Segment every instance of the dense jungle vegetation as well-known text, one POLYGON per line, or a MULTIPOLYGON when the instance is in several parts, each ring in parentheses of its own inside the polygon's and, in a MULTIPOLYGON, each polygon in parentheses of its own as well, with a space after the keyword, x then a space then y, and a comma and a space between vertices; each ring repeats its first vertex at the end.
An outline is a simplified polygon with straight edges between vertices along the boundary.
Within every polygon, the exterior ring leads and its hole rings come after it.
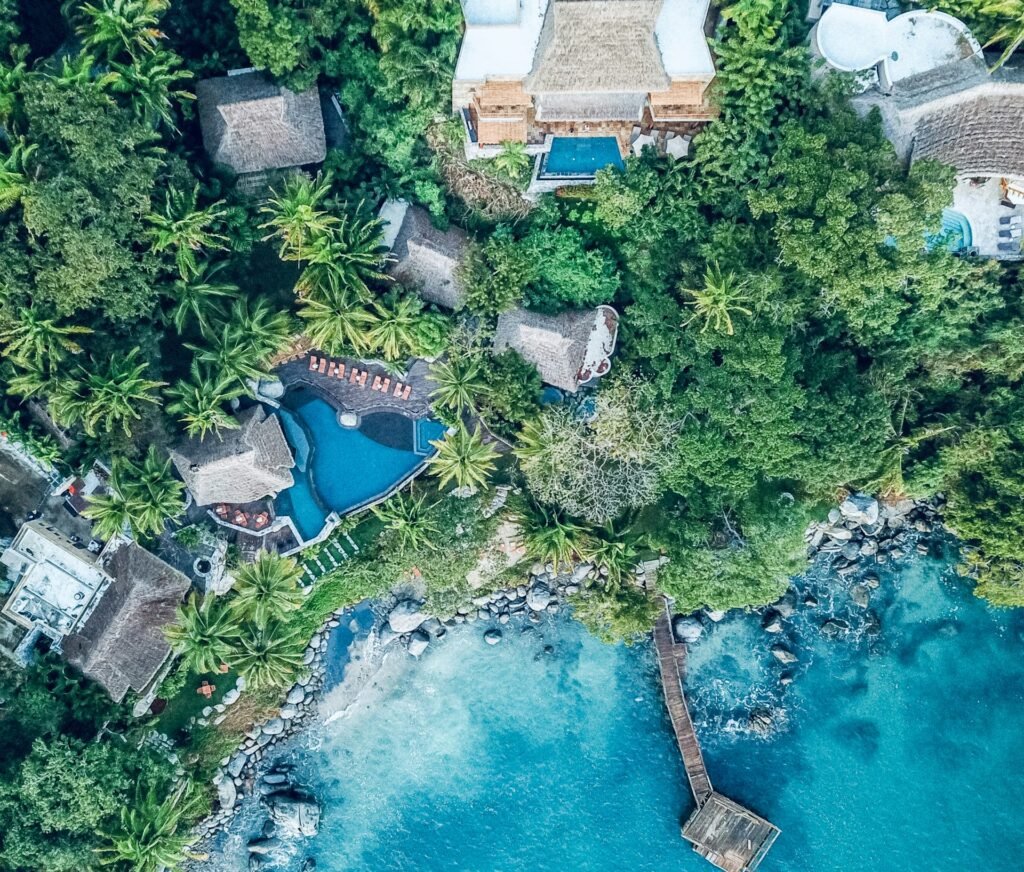
MULTIPOLYGON (((59 462, 77 470, 97 456, 113 462, 116 490, 90 509, 101 531, 157 536, 184 508, 165 450, 184 434, 212 434, 232 424, 229 408, 301 330, 327 350, 400 362, 417 355, 434 358, 437 412, 455 427, 435 461, 433 483, 392 499, 377 514, 387 560, 355 562, 301 598, 293 563, 269 558, 247 569, 228 605, 186 604, 174 641, 183 658, 177 682, 228 657, 260 687, 278 686, 295 673, 305 639, 338 604, 381 593, 416 565, 437 611, 453 608, 495 522, 479 513, 492 475, 524 487, 513 506, 531 558, 558 563, 584 558, 604 567, 603 581, 581 595, 577 614, 607 639, 630 637, 650 625, 653 602, 627 582, 639 555, 668 556, 657 581, 682 610, 772 602, 805 562, 803 530, 843 489, 947 498, 946 522, 963 540, 964 570, 978 593, 997 605, 1024 605, 1024 289, 1018 267, 960 257, 922 245, 950 200, 954 171, 934 163, 899 164, 876 119, 855 116, 839 76, 812 81, 802 10, 784 0, 742 0, 724 9, 714 42, 720 117, 695 138, 692 160, 673 163, 649 154, 527 212, 468 197, 459 179, 480 171, 453 157, 449 91, 463 21, 457 0, 74 0, 0 1, 0 338, 4 419, 51 461, 58 455, 27 412, 45 413, 74 440, 59 462), (202 150, 194 101, 195 80, 251 65, 293 88, 318 84, 336 93, 347 116, 348 143, 329 153, 321 176, 283 183, 263 205, 242 197, 202 150), (488 348, 497 313, 521 303, 549 312, 610 302, 623 316, 612 376, 603 380, 591 424, 563 407, 539 407, 540 379, 514 352, 494 358, 488 348), (466 226, 476 240, 463 271, 470 295, 466 312, 444 314, 383 279, 376 208, 395 195, 422 204, 440 225, 466 226), (461 501, 442 497, 454 485, 479 487, 483 495, 461 501), (512 450, 499 459, 485 432, 507 441, 512 450)), ((152 869, 174 864, 188 843, 185 826, 207 802, 197 784, 230 742, 206 732, 180 752, 187 775, 172 789, 167 761, 150 753, 124 714, 57 664, 0 676, 5 743, 0 756, 0 868, 13 870, 152 869)), ((1024 19, 1017 3, 950 7, 1012 54, 1024 19)), ((522 172, 525 156, 512 149, 484 173, 498 203, 522 172)))

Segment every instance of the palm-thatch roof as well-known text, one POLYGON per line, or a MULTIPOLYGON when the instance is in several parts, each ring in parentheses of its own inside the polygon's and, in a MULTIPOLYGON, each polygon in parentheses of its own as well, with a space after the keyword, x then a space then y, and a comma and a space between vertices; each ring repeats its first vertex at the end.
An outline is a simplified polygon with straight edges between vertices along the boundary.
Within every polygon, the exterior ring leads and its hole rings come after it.
POLYGON ((193 438, 170 451, 171 458, 199 506, 220 502, 238 504, 251 502, 269 495, 274 496, 295 483, 291 473, 294 461, 277 416, 266 412, 262 406, 254 406, 237 414, 238 428, 208 435, 203 439, 193 438))
POLYGON ((321 162, 326 155, 326 142, 319 96, 315 86, 299 94, 274 83, 261 73, 252 72, 199 81, 196 89, 204 146, 213 161, 227 166, 237 174, 241 174, 293 167, 321 162))
POLYGON ((663 0, 550 0, 546 13, 532 69, 526 80, 526 89, 529 93, 614 94, 634 94, 667 89, 670 84, 655 37, 655 28, 663 0))
POLYGON ((496 354, 511 348, 536 367, 544 382, 569 392, 576 392, 581 382, 581 370, 586 366, 591 338, 603 322, 600 311, 591 310, 569 311, 552 316, 520 308, 499 315, 493 346, 496 354))
POLYGON ((90 678, 100 683, 115 702, 120 702, 130 689, 141 694, 148 688, 171 653, 162 628, 174 622, 176 609, 191 585, 187 577, 134 542, 124 544, 106 558, 104 568, 112 578, 112 582, 87 620, 75 633, 64 640, 63 648, 66 659, 90 678))
POLYGON ((460 228, 452 227, 445 231, 437 229, 432 223, 428 211, 411 205, 404 212, 392 246, 393 259, 388 271, 395 280, 414 290, 425 300, 450 309, 459 310, 465 303, 465 292, 458 277, 458 268, 469 242, 469 235, 460 228))

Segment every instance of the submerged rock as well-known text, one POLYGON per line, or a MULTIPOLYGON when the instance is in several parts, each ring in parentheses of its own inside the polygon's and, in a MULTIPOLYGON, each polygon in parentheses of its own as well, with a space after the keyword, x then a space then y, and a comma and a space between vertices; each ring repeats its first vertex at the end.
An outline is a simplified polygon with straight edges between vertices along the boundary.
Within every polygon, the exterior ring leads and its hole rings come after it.
POLYGON ((421 609, 420 604, 410 600, 405 600, 398 603, 391 611, 388 618, 388 625, 393 632, 400 635, 410 633, 418 628, 427 620, 428 616, 421 609))
POLYGON ((484 640, 490 645, 497 645, 502 639, 502 634, 500 630, 493 628, 486 630, 483 636, 484 640))
POLYGON ((253 854, 259 854, 265 856, 278 853, 283 847, 282 841, 275 837, 261 837, 250 840, 247 846, 248 851, 253 854))
POLYGON ((836 618, 830 618, 823 623, 820 628, 820 632, 827 638, 835 638, 846 634, 849 630, 849 624, 844 620, 836 618))
POLYGON ((430 637, 424 630, 416 629, 410 636, 408 647, 409 654, 417 658, 424 653, 428 647, 430 642, 430 637))
POLYGON ((799 658, 787 647, 780 643, 772 646, 771 651, 773 655, 780 663, 787 664, 792 664, 798 662, 799 658))
POLYGON ((672 622, 673 633, 678 641, 688 644, 695 642, 699 639, 703 632, 703 626, 698 618, 694 616, 676 616, 672 622))
POLYGON ((850 591, 850 595, 851 599, 858 607, 866 609, 868 607, 870 598, 870 590, 866 584, 860 583, 851 586, 850 591))
POLYGON ((791 587, 778 601, 773 604, 775 611, 784 618, 789 618, 796 612, 796 591, 791 587))
POLYGON ((723 620, 726 616, 726 611, 722 610, 709 610, 705 612, 708 619, 713 622, 717 623, 723 620))
POLYGON ((766 708, 758 708, 751 711, 748 718, 748 724, 752 732, 758 735, 765 736, 770 734, 774 730, 776 723, 776 718, 775 713, 772 709, 766 708))
POLYGON ((283 833, 305 836, 314 836, 319 832, 320 807, 317 801, 311 797, 293 792, 275 794, 267 798, 271 818, 283 833))
POLYGON ((773 609, 766 612, 762 620, 762 627, 764 631, 773 634, 782 632, 783 628, 781 615, 773 609))

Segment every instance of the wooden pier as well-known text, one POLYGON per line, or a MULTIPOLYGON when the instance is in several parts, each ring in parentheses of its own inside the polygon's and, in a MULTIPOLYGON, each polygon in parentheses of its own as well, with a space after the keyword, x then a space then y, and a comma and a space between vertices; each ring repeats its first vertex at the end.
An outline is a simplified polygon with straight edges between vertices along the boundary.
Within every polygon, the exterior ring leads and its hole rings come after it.
POLYGON ((682 836, 692 844, 696 852, 725 872, 754 872, 781 831, 771 823, 715 791, 711 783, 682 688, 685 671, 686 646, 676 640, 672 629, 670 608, 668 604, 654 627, 654 640, 666 703, 690 788, 697 807, 682 827, 682 836))

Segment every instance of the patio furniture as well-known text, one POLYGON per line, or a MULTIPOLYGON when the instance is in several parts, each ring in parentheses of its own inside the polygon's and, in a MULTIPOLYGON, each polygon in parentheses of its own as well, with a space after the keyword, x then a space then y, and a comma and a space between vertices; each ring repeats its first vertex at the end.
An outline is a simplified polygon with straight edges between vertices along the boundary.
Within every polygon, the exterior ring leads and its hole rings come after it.
POLYGON ((379 374, 375 376, 372 385, 372 390, 379 390, 382 382, 381 376, 379 374))
POLYGON ((1002 252, 1020 252, 1020 245, 1012 242, 1001 242, 997 244, 997 249, 1002 252))
POLYGON ((229 508, 227 504, 220 504, 215 507, 215 513, 218 517, 222 518, 226 518, 229 512, 229 508))
POLYGON ((343 363, 339 363, 336 375, 338 379, 343 379, 346 374, 346 365, 343 363))
POLYGON ((365 387, 366 382, 368 375, 368 371, 363 371, 360 376, 359 381, 359 387, 365 387))
POLYGON ((312 371, 316 369, 318 365, 318 358, 314 355, 310 355, 309 370, 312 371))
POLYGON ((221 663, 218 668, 218 673, 225 674, 230 671, 230 666, 226 663, 221 663))
POLYGON ((645 146, 655 146, 655 138, 648 134, 641 134, 632 142, 631 149, 634 155, 640 156, 645 146))
POLYGON ((321 375, 325 372, 327 365, 327 359, 322 359, 319 364, 318 371, 321 375))
POLYGON ((381 388, 381 392, 386 395, 389 389, 391 382, 390 378, 385 378, 382 384, 381 388))
POLYGON ((353 384, 356 383, 359 376, 359 370, 353 366, 351 370, 349 381, 353 384))
POLYGON ((411 385, 407 385, 404 390, 402 394, 402 400, 408 400, 410 396, 411 392, 411 385))
POLYGON ((253 517, 253 527, 258 530, 266 526, 270 520, 268 512, 260 512, 253 517))
POLYGON ((632 129, 630 135, 630 140, 631 144, 640 134, 642 128, 638 125, 635 125, 632 129))
POLYGON ((401 396, 403 388, 403 384, 401 382, 397 382, 395 386, 393 396, 398 399, 401 396))
POLYGON ((328 377, 333 377, 335 373, 336 369, 336 363, 332 360, 329 365, 328 370, 328 374, 327 372, 328 377))
POLYGON ((675 136, 669 139, 666 143, 666 153, 675 160, 688 156, 689 147, 692 137, 688 135, 682 136, 675 136))
POLYGON ((212 697, 215 687, 207 681, 203 680, 199 687, 196 690, 197 694, 201 695, 208 699, 212 697))
POLYGON ((233 523, 237 526, 247 526, 248 522, 248 516, 245 512, 238 510, 233 517, 233 523))
POLYGON ((1019 213, 1007 216, 1003 216, 999 218, 1000 225, 1010 225, 1008 226, 1020 225, 1024 219, 1019 213))

